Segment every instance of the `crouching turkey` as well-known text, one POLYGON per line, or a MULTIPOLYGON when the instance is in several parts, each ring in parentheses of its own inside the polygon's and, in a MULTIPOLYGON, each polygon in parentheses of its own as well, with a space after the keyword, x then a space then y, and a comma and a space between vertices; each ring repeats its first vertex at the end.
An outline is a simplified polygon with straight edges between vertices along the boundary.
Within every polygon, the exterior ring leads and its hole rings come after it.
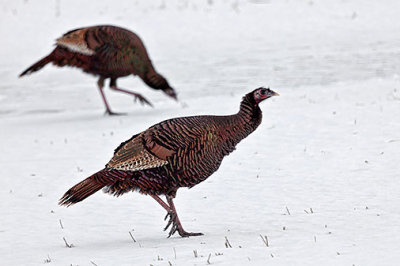
POLYGON ((104 187, 105 192, 118 196, 130 191, 137 191, 152 196, 167 212, 168 222, 165 231, 170 227, 169 236, 177 232, 183 237, 202 235, 201 233, 191 233, 184 230, 178 217, 173 201, 179 188, 184 187, 190 188, 205 180, 218 169, 224 157, 233 151, 238 143, 254 131, 262 121, 262 113, 259 105, 262 101, 278 94, 267 88, 258 88, 244 96, 237 114, 226 116, 195 116, 170 119, 157 124, 125 141, 116 149, 113 157, 103 169, 74 186, 66 192, 60 200, 59 204, 69 206, 83 200, 104 187), (166 202, 161 199, 159 195, 165 195, 166 202))
POLYGON ((132 75, 138 75, 147 85, 156 90, 160 90, 170 97, 177 99, 176 93, 170 86, 166 79, 156 71, 149 57, 146 49, 140 38, 134 33, 126 29, 114 26, 104 25, 100 25, 72 30, 66 33, 61 37, 56 40, 56 47, 51 53, 34 64, 20 74, 20 77, 35 72, 39 70, 49 63, 62 67, 69 66, 80 68, 85 72, 99 76, 98 84, 99 90, 106 108, 106 113, 111 115, 116 113, 112 112, 110 106, 107 101, 103 89, 105 79, 110 78, 110 88, 114 90, 132 95, 143 104, 151 105, 151 103, 141 95, 137 93, 123 89, 117 86, 117 78, 132 75))

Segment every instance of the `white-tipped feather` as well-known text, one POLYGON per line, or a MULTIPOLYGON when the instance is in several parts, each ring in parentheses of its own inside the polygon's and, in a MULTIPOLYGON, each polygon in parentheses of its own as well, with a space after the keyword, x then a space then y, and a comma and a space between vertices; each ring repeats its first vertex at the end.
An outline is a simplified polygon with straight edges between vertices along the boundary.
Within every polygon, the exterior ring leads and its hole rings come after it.
POLYGON ((137 157, 132 159, 133 160, 128 160, 116 166, 110 167, 112 169, 127 171, 135 171, 142 170, 159 167, 168 164, 168 162, 160 159, 145 151, 142 151, 137 157))
POLYGON ((86 55, 92 55, 96 52, 88 48, 88 46, 84 43, 77 44, 75 43, 66 43, 61 41, 57 41, 57 45, 64 47, 70 50, 70 51, 80 53, 86 55))
POLYGON ((125 144, 116 152, 114 156, 106 166, 107 168, 125 171, 135 171, 142 170, 159 167, 168 164, 168 161, 157 157, 148 151, 144 146, 142 140, 143 132, 125 144))

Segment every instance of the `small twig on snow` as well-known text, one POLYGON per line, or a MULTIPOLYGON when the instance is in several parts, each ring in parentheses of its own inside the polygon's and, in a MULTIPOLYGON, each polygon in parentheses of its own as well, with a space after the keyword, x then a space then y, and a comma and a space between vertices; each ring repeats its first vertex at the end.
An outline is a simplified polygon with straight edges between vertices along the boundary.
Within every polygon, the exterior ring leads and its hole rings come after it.
POLYGON ((269 243, 268 240, 267 235, 265 235, 265 239, 260 233, 260 236, 262 240, 267 247, 269 247, 269 243))
POLYGON ((65 243, 66 247, 70 248, 74 247, 73 244, 69 244, 66 240, 64 236, 63 239, 65 243))
POLYGON ((225 247, 228 248, 228 247, 231 248, 232 248, 232 247, 227 237, 225 235, 225 241, 226 239, 225 243, 225 247))
POLYGON ((132 239, 135 243, 137 242, 140 248, 142 247, 140 243, 140 242, 137 241, 132 234, 130 230, 129 233, 132 239))
POLYGON ((44 263, 50 263, 52 261, 49 255, 48 255, 46 259, 45 258, 44 263))
POLYGON ((135 243, 137 242, 130 231, 129 232, 129 233, 132 239, 135 243))
POLYGON ((207 260, 207 264, 212 264, 210 262, 211 254, 212 253, 210 253, 207 260))

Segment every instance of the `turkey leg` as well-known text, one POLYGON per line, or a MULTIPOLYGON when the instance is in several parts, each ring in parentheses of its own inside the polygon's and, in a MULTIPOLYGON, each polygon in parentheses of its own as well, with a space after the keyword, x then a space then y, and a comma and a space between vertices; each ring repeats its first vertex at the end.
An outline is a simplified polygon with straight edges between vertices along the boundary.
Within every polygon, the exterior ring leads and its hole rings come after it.
POLYGON ((167 204, 160 198, 156 195, 151 195, 163 208, 167 210, 167 214, 164 220, 165 220, 169 217, 168 223, 164 229, 165 232, 170 226, 172 226, 170 231, 168 237, 171 237, 174 233, 178 231, 178 232, 181 237, 197 236, 204 235, 201 233, 196 233, 186 232, 183 228, 180 221, 175 208, 173 201, 173 197, 169 196, 166 196, 168 204, 167 204))
MULTIPOLYGON (((169 212, 170 220, 173 220, 173 225, 169 234, 169 237, 174 233, 177 231, 181 237, 197 236, 204 235, 201 233, 190 233, 185 231, 182 226, 176 211, 173 201, 173 197, 166 195, 167 201, 172 211, 170 214, 169 212)), ((169 225, 168 223, 167 226, 165 229, 167 229, 169 225)))
POLYGON ((98 85, 99 90, 101 95, 106 108, 106 114, 113 115, 117 115, 117 113, 112 112, 109 105, 107 101, 103 90, 104 86, 104 82, 105 78, 104 77, 100 77, 97 83, 98 85))
POLYGON ((111 78, 110 84, 110 88, 114 90, 129 94, 134 96, 135 97, 135 101, 138 100, 141 104, 145 105, 146 104, 150 105, 152 107, 154 106, 145 98, 140 94, 123 89, 117 87, 116 80, 116 79, 111 78))

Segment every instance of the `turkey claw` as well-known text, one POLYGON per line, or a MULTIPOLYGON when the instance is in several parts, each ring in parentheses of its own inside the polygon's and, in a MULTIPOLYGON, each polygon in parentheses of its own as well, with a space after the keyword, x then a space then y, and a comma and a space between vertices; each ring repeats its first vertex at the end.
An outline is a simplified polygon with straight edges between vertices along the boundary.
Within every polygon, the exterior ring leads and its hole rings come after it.
POLYGON ((134 100, 135 104, 138 100, 142 105, 148 105, 152 107, 154 106, 145 98, 141 95, 139 94, 135 94, 134 97, 135 97, 134 100))

